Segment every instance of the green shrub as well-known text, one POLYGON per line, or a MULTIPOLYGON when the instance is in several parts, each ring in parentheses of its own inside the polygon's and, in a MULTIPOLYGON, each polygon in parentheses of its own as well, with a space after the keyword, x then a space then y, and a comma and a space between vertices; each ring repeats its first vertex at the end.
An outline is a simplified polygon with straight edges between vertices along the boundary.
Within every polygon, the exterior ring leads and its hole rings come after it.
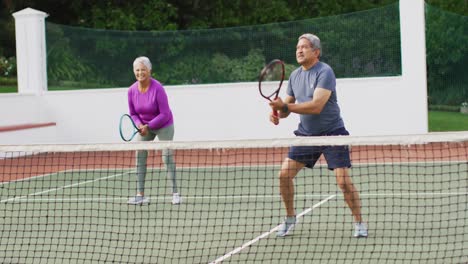
POLYGON ((1 58, 0 56, 0 76, 5 77, 9 77, 16 76, 17 69, 16 64, 16 58, 14 57, 7 58, 2 56, 1 58))
POLYGON ((17 84, 17 79, 14 77, 6 77, 0 76, 0 86, 16 86, 17 84))

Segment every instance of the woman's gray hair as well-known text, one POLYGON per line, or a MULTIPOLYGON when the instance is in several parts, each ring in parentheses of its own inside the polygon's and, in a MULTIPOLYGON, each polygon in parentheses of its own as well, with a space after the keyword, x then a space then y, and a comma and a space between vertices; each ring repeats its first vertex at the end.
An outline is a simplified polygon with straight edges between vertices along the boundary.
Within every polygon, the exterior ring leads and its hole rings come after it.
POLYGON ((315 35, 310 33, 306 33, 302 35, 298 38, 298 40, 303 39, 303 38, 308 40, 311 44, 313 48, 321 50, 320 51, 320 56, 322 52, 321 49, 321 44, 320 39, 315 35))
POLYGON ((136 58, 133 63, 133 66, 134 68, 140 63, 147 67, 149 69, 147 70, 152 70, 152 65, 149 59, 150 58, 148 58, 144 56, 139 56, 141 57, 136 58))

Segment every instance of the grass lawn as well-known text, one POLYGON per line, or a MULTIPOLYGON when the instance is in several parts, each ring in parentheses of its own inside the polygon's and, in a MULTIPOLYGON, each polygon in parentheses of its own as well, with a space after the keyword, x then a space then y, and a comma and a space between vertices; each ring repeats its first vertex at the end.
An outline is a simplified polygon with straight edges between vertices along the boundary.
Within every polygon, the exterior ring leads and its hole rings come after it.
POLYGON ((17 91, 17 86, 0 86, 0 93, 16 93, 17 91))
POLYGON ((17 91, 17 82, 16 78, 13 78, 0 76, 0 93, 16 93, 17 91))
POLYGON ((433 111, 429 111, 429 132, 450 131, 468 131, 468 114, 463 114, 459 112, 451 112, 433 111))

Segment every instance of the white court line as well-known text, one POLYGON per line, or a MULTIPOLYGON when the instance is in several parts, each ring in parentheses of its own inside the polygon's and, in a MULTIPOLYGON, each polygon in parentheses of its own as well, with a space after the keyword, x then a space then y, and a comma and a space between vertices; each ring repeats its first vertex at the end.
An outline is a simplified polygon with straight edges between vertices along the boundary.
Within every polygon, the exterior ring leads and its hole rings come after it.
POLYGON ((112 178, 130 173, 131 172, 126 172, 124 173, 119 173, 104 177, 77 183, 63 186, 60 187, 47 190, 26 195, 2 200, 0 200, 0 203, 4 203, 8 202, 22 199, 26 198, 30 196, 34 196, 43 194, 68 188, 69 188, 81 185, 95 182, 112 178))
POLYGON ((25 178, 8 181, 2 182, 1 181, 0 186, 9 184, 14 183, 26 181, 34 180, 49 176, 56 175, 60 173, 65 173, 68 171, 58 171, 60 172, 56 172, 45 174, 35 176, 27 177, 25 178))
POLYGON ((26 181, 31 181, 51 176, 56 175, 67 173, 84 173, 91 172, 91 173, 103 171, 106 172, 113 170, 121 170, 119 171, 125 170, 129 170, 129 172, 134 171, 134 169, 122 169, 117 168, 113 169, 104 169, 84 170, 78 170, 74 169, 62 170, 55 172, 45 174, 22 178, 3 182, 0 182, 0 186, 15 183, 26 181))
POLYGON ((359 195, 363 196, 432 196, 441 196, 464 195, 468 195, 468 192, 417 192, 413 193, 376 193, 362 194, 359 195))
MULTIPOLYGON (((225 260, 238 253, 244 249, 264 238, 268 236, 274 232, 278 230, 281 225, 281 224, 275 227, 269 231, 264 233, 257 237, 245 243, 241 246, 231 251, 211 262, 209 263, 212 264, 219 263, 225 260)), ((336 197, 336 195, 332 195, 300 213, 297 217, 298 219, 320 206, 329 200, 335 197, 336 197)))
MULTIPOLYGON (((34 194, 17 198, 12 202, 33 202, 72 201, 93 202, 100 201, 127 200, 129 197, 91 197, 69 198, 25 198, 34 194)), ((468 195, 468 192, 417 192, 413 193, 360 193, 361 197, 372 197, 383 196, 387 197, 422 196, 449 196, 468 195)), ((276 195, 247 195, 203 196, 183 196, 183 200, 192 200, 233 199, 247 199, 251 200, 262 199, 281 199, 280 194, 276 195)), ((317 198, 335 195, 337 197, 341 197, 344 195, 340 194, 297 194, 295 198, 311 198, 315 197, 317 198)), ((152 200, 167 200, 173 197, 168 195, 167 196, 161 195, 163 196, 147 196, 152 200)), ((10 201, 15 198, 11 198, 7 201, 10 201)), ((1 202, 6 202, 7 200, 2 200, 1 202)))
MULTIPOLYGON (((468 162, 465 160, 457 160, 453 161, 428 161, 419 162, 421 161, 410 162, 353 162, 353 167, 381 166, 382 165, 413 165, 436 164, 464 164, 468 162)), ((242 168, 255 168, 262 167, 271 168, 280 167, 280 165, 270 164, 259 164, 254 166, 244 165, 220 166, 207 166, 187 167, 183 167, 177 168, 178 171, 185 172, 189 172, 195 169, 227 169, 231 168, 235 169, 242 168)), ((57 174, 61 173, 84 172, 88 172, 91 170, 80 170, 73 169, 69 170, 65 170, 52 173, 46 174, 10 181, 0 182, 0 186, 3 185, 23 181, 32 180, 57 174)), ((313 168, 325 168, 328 166, 325 164, 318 164, 313 168)), ((160 167, 150 167, 147 169, 156 170, 160 170, 160 167)), ((109 171, 109 169, 95 169, 94 171, 109 171)), ((122 170, 126 168, 115 168, 114 170, 122 170)))
MULTIPOLYGON (((125 200, 129 197, 93 197, 71 198, 33 198, 29 199, 24 197, 32 196, 35 194, 31 194, 26 196, 20 197, 16 197, 15 202, 31 202, 38 201, 36 202, 49 201, 94 201, 92 202, 99 201, 125 200)), ((252 200, 259 199, 281 199, 280 194, 276 195, 236 195, 214 196, 183 196, 183 200, 192 200, 215 199, 248 199, 252 200)), ((148 198, 156 200, 163 200, 172 199, 172 196, 148 196, 148 198)), ((328 196, 331 194, 320 194, 300 195, 300 194, 295 197, 321 197, 328 196)), ((11 198, 9 199, 0 201, 0 202, 9 201, 15 198, 11 198)), ((60 189, 59 187, 55 189, 60 189)))

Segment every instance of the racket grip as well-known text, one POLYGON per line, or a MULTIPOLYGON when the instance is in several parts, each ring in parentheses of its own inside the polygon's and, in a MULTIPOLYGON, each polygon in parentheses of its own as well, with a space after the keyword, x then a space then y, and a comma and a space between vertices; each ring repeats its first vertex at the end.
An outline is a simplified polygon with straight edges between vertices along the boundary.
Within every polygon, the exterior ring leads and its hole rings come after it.
MULTIPOLYGON (((279 116, 278 111, 273 111, 273 116, 277 118, 279 117, 277 116, 279 116)), ((276 125, 280 124, 279 123, 279 119, 278 119, 278 123, 273 123, 276 125)))

